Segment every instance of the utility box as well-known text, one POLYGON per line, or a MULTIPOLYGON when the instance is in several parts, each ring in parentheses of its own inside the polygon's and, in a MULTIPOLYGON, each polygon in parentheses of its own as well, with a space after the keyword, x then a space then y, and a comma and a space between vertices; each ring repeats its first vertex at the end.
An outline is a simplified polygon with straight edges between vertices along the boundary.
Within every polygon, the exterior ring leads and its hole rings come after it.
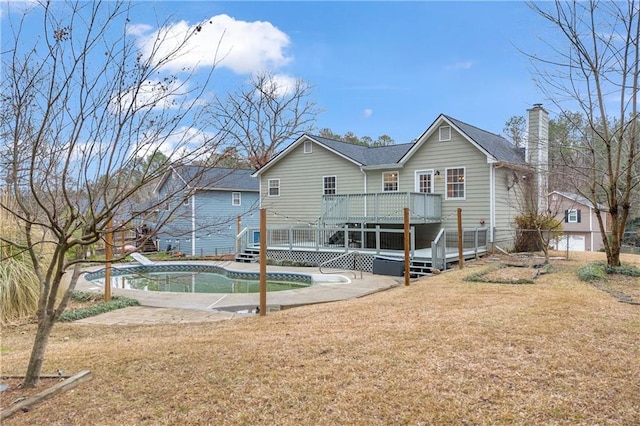
POLYGON ((373 261, 373 274, 393 276, 404 276, 404 260, 399 258, 386 257, 382 256, 376 256, 373 261))

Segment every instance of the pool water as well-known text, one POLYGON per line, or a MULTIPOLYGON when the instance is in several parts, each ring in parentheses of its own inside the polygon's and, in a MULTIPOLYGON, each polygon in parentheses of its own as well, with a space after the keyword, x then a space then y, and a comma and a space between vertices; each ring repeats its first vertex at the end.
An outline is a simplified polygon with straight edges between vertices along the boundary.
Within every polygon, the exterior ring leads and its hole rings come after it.
MULTIPOLYGON (((111 277, 111 287, 149 291, 188 293, 259 293, 259 281, 255 280, 232 279, 220 274, 205 272, 147 272, 130 275, 116 276, 111 277)), ((309 284, 297 282, 284 282, 267 280, 267 291, 271 292, 303 288, 307 288, 309 284)), ((95 281, 104 284, 104 278, 95 281)))

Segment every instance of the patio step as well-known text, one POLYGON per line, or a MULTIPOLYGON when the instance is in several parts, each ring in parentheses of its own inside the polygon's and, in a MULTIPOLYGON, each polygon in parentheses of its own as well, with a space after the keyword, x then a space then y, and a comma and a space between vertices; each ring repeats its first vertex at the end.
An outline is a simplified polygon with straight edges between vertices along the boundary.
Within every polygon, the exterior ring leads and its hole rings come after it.
POLYGON ((244 249, 246 250, 240 253, 239 253, 235 256, 235 260, 236 262, 245 263, 255 263, 258 261, 259 255, 259 250, 255 249, 244 249))

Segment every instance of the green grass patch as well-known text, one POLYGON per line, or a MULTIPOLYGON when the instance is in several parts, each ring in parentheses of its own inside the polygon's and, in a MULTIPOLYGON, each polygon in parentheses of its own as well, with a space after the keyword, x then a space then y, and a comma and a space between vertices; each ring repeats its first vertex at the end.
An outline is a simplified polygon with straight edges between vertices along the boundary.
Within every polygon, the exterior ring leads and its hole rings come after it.
POLYGON ((74 291, 72 295, 73 300, 85 303, 98 302, 86 307, 79 308, 63 312, 58 321, 61 322, 70 322, 94 316, 111 311, 131 306, 138 306, 139 304, 138 300, 123 296, 113 296, 109 302, 99 302, 103 298, 102 294, 86 292, 74 291))
POLYGON ((640 268, 634 265, 627 264, 623 264, 619 266, 610 266, 603 261, 589 263, 582 266, 578 269, 577 273, 580 280, 588 282, 602 281, 606 281, 609 274, 616 274, 634 277, 640 277, 640 268))

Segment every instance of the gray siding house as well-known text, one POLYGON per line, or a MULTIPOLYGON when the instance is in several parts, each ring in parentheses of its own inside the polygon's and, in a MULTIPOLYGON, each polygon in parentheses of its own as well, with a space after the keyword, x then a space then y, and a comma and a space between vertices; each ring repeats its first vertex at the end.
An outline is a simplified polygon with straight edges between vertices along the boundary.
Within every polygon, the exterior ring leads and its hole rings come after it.
POLYGON ((171 168, 154 190, 162 200, 169 194, 175 193, 170 202, 159 208, 155 225, 158 251, 177 251, 188 256, 216 255, 236 252, 236 236, 238 232, 238 216, 242 227, 257 227, 259 223, 259 190, 258 181, 251 176, 252 170, 217 168, 207 168, 200 166, 185 165, 171 168))
POLYGON ((529 150, 519 149, 502 137, 441 113, 414 143, 377 147, 365 147, 307 134, 301 136, 253 175, 259 179, 262 208, 267 209, 268 226, 303 224, 310 226, 348 226, 399 228, 403 226, 403 208, 409 207, 411 224, 416 230, 415 241, 417 248, 427 247, 442 228, 455 229, 457 225, 457 208, 462 209, 463 228, 488 228, 489 243, 505 249, 511 248, 514 236, 513 219, 517 211, 514 182, 524 174, 544 167, 539 162, 546 162, 548 114, 539 104, 528 110, 530 142, 529 150))
MULTIPOLYGON (((558 191, 554 191, 549 196, 549 204, 551 211, 555 213, 558 220, 562 222, 563 226, 563 235, 551 241, 551 245, 554 249, 562 251, 599 251, 603 245, 603 235, 599 227, 593 203, 585 197, 576 194, 558 191)), ((605 232, 610 231, 609 226, 610 223, 608 209, 605 205, 599 205, 599 209, 603 213, 605 232)))

